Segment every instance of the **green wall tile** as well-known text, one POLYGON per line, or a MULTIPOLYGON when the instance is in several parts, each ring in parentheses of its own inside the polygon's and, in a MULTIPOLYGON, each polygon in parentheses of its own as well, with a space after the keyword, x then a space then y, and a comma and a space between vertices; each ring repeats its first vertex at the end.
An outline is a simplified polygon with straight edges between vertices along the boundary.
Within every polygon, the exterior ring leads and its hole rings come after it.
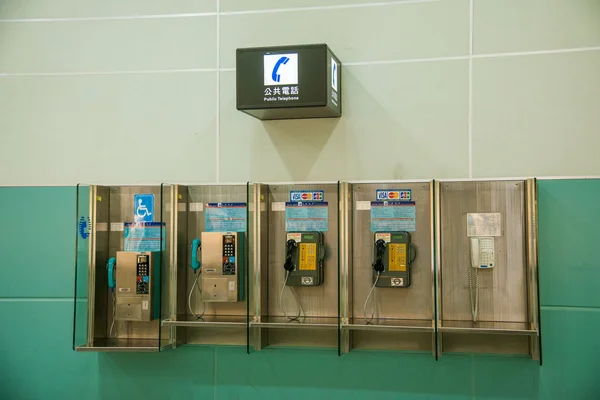
POLYGON ((2 321, 0 332, 0 399, 97 399, 100 376, 97 361, 98 355, 93 353, 79 354, 72 350, 73 305, 71 300, 48 301, 0 301, 0 317, 2 321))
POLYGON ((241 357, 236 350, 227 348, 217 348, 218 359, 217 376, 218 398, 264 399, 269 398, 303 399, 307 398, 320 399, 356 399, 374 396, 378 399, 471 399, 470 376, 470 358, 461 356, 445 356, 438 362, 429 354, 411 354, 395 352, 377 352, 358 351, 339 357, 335 352, 307 350, 269 349, 253 353, 247 357, 241 357))
POLYGON ((600 292, 597 287, 600 280, 600 259, 595 252, 600 240, 600 231, 597 226, 600 221, 600 179, 591 179, 587 180, 538 180, 539 260, 541 305, 557 306, 600 307, 600 292))
POLYGON ((0 297, 63 297, 72 298, 74 287, 75 224, 75 210, 76 192, 74 187, 0 187, 0 253, 3 257, 0 261, 0 297))
POLYGON ((540 366, 538 362, 525 357, 513 357, 509 356, 505 357, 494 357, 481 355, 483 356, 473 356, 473 367, 472 365, 475 398, 479 399, 496 400, 508 399, 521 400, 538 399, 539 378, 540 366))
POLYGON ((543 365, 540 371, 540 399, 547 400, 587 400, 598 399, 600 395, 600 382, 598 378, 600 374, 600 341, 597 336, 600 331, 600 309, 553 308, 549 307, 542 310, 542 333, 543 365))

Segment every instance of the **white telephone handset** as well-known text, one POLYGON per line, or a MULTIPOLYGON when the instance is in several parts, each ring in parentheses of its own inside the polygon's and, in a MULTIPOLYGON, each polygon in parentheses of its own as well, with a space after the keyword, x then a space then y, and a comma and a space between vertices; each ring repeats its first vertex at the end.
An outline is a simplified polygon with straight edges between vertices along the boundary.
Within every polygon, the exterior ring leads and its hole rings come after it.
POLYGON ((495 264, 494 237, 471 237, 471 263, 473 268, 493 268, 495 264))

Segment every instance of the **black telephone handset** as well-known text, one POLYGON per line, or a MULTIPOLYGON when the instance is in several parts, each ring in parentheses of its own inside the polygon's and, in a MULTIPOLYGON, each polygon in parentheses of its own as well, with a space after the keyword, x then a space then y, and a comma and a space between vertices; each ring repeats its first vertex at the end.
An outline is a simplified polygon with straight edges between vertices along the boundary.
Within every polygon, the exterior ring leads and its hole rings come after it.
POLYGON ((375 243, 376 250, 376 254, 375 261, 372 265, 373 268, 376 272, 380 273, 384 271, 384 267, 383 260, 386 244, 384 240, 382 239, 378 239, 375 243))
POLYGON ((297 243, 295 240, 291 239, 287 241, 286 246, 286 259, 284 265, 284 269, 287 271, 292 271, 296 268, 295 267, 292 261, 293 253, 294 251, 297 247, 297 243))

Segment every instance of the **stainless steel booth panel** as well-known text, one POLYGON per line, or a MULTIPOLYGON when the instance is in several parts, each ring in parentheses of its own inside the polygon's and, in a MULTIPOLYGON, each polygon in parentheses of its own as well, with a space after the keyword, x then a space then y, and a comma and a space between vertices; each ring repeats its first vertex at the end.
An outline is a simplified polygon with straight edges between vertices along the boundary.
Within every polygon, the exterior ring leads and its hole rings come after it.
POLYGON ((353 293, 352 318, 359 320, 364 320, 363 306, 367 295, 373 284, 373 273, 374 233, 370 230, 371 219, 369 210, 357 210, 355 202, 364 201, 375 201, 375 193, 377 189, 411 189, 416 208, 416 231, 411 232, 411 241, 417 252, 415 260, 410 268, 411 280, 411 286, 407 288, 377 288, 377 294, 378 314, 379 318, 400 319, 419 319, 432 321, 434 317, 433 300, 432 229, 431 231, 432 216, 430 182, 421 183, 375 183, 371 184, 363 183, 353 184, 354 221, 353 238, 353 270, 352 289, 353 293))
MULTIPOLYGON (((150 319, 144 317, 144 310, 139 313, 133 309, 128 313, 122 308, 113 312, 113 294, 108 285, 107 263, 109 258, 117 257, 117 253, 124 254, 124 222, 134 222, 134 194, 153 194, 155 198, 155 222, 166 222, 165 251, 157 254, 155 261, 160 270, 163 265, 168 265, 171 259, 170 244, 170 231, 172 224, 169 211, 164 212, 163 207, 169 207, 173 204, 170 200, 172 193, 170 186, 89 186, 89 210, 91 229, 89 240, 88 281, 87 337, 85 346, 76 346, 77 351, 159 351, 170 346, 171 328, 161 328, 157 314, 169 311, 169 300, 170 279, 169 275, 162 274, 161 282, 155 281, 160 290, 155 297, 154 321, 134 321, 130 319, 150 319), (114 322, 115 328, 111 336, 111 327, 113 323, 113 315, 117 315, 114 322), (164 300, 166 303, 156 304, 157 299, 164 300), (161 190, 167 198, 166 203, 161 195, 161 190)), ((120 304, 124 299, 115 295, 115 302, 120 304)), ((115 274, 122 274, 126 269, 117 270, 115 274)), ((116 280, 124 278, 117 276, 116 280)))
MULTIPOLYGON (((168 324, 177 325, 177 344, 208 344, 247 345, 247 293, 245 287, 238 287, 238 290, 242 290, 243 296, 239 301, 223 302, 205 302, 206 311, 202 320, 198 320, 191 315, 188 306, 188 297, 197 276, 191 268, 191 244, 193 239, 207 237, 206 233, 206 204, 211 203, 248 203, 248 186, 244 184, 233 185, 211 185, 177 186, 178 215, 177 252, 178 256, 176 270, 173 274, 176 280, 175 290, 177 302, 175 316, 168 324)), ((238 260, 238 281, 245 286, 248 250, 247 233, 239 232, 237 236, 242 236, 243 259, 238 260)), ((191 298, 192 309, 197 313, 201 312, 203 305, 198 291, 195 290, 191 298)), ((198 253, 198 260, 203 261, 205 255, 201 249, 198 253)), ((208 249, 209 243, 201 242, 202 249, 208 249)), ((202 276, 198 282, 202 285, 202 276)), ((202 262, 202 269, 206 266, 202 262)))
MULTIPOLYGON (((433 237, 433 212, 432 181, 423 182, 351 183, 353 225, 351 231, 353 254, 349 286, 352 302, 348 315, 350 325, 365 325, 364 302, 373 284, 374 234, 371 230, 371 211, 366 207, 356 205, 376 201, 376 190, 410 189, 416 209, 416 230, 410 233, 411 241, 417 252, 415 260, 410 268, 411 284, 408 288, 376 288, 377 307, 375 317, 370 325, 352 330, 351 348, 363 348, 433 351, 434 301, 433 237), (422 328, 422 332, 413 332, 409 330, 422 328), (389 331, 384 331, 387 325, 391 327, 389 331), (391 331, 393 325, 398 329, 391 331)), ((372 297, 367 308, 367 313, 371 308, 372 297)))
POLYGON ((495 238, 496 267, 489 270, 479 271, 479 321, 528 322, 527 305, 525 230, 525 181, 490 181, 488 182, 440 182, 441 230, 441 280, 442 320, 459 321, 472 321, 469 296, 468 272, 471 267, 469 239, 467 235, 466 213, 501 213, 502 236, 495 238))
MULTIPOLYGON (((324 272, 324 282, 321 286, 301 287, 295 287, 307 317, 338 317, 338 184, 298 185, 283 185, 269 186, 271 207, 269 213, 269 251, 268 278, 268 309, 263 315, 284 317, 279 307, 278 302, 279 293, 285 278, 285 272, 284 268, 286 243, 285 216, 285 211, 273 211, 273 202, 289 202, 290 190, 324 190, 325 199, 328 203, 328 232, 323 232, 325 247, 324 272)), ((289 309, 293 309, 293 298, 286 287, 284 294, 284 305, 289 309)))
POLYGON ((439 298, 438 319, 441 348, 444 352, 487 352, 521 354, 530 354, 529 339, 525 336, 531 327, 528 298, 527 229, 526 180, 489 181, 439 181, 439 239, 438 294, 439 298), (501 213, 501 236, 495 238, 495 265, 493 269, 479 270, 479 303, 478 322, 474 324, 471 309, 468 272, 471 268, 470 240, 467 234, 467 213, 501 213), (504 337, 499 337, 485 333, 503 333, 504 337))
MULTIPOLYGON (((260 329, 253 329, 255 339, 253 345, 261 347, 265 345, 328 347, 338 347, 338 212, 339 208, 338 183, 298 184, 290 184, 268 185, 268 266, 266 271, 262 266, 259 271, 262 277, 267 276, 267 280, 259 279, 262 284, 253 293, 260 293, 258 317, 260 329), (325 252, 323 284, 318 286, 294 287, 306 316, 299 321, 289 321, 284 315, 279 306, 279 296, 285 277, 284 264, 287 238, 285 224, 285 212, 283 208, 273 207, 274 203, 290 202, 290 194, 291 190, 324 190, 324 201, 328 202, 328 231, 324 233, 325 252), (259 340, 255 338, 258 334, 263 335, 259 340), (266 296, 266 307, 262 303, 266 296)), ((286 287, 283 296, 283 305, 289 313, 293 313, 296 306, 290 287, 286 287)))

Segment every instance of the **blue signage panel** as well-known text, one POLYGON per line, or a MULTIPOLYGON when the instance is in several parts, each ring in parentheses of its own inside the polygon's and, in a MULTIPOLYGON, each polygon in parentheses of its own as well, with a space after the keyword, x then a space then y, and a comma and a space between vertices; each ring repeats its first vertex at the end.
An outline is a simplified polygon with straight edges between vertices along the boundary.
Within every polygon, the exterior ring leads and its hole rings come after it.
POLYGON ((388 201, 386 202, 371 202, 371 231, 374 232, 412 231, 416 231, 416 207, 414 202, 394 201, 388 201))
POLYGON ((288 202, 285 207, 286 217, 285 222, 286 228, 286 232, 292 232, 315 231, 324 232, 328 231, 328 202, 288 202))
POLYGON ((247 228, 247 203, 209 203, 206 208, 205 227, 205 231, 210 232, 246 232, 247 228))

